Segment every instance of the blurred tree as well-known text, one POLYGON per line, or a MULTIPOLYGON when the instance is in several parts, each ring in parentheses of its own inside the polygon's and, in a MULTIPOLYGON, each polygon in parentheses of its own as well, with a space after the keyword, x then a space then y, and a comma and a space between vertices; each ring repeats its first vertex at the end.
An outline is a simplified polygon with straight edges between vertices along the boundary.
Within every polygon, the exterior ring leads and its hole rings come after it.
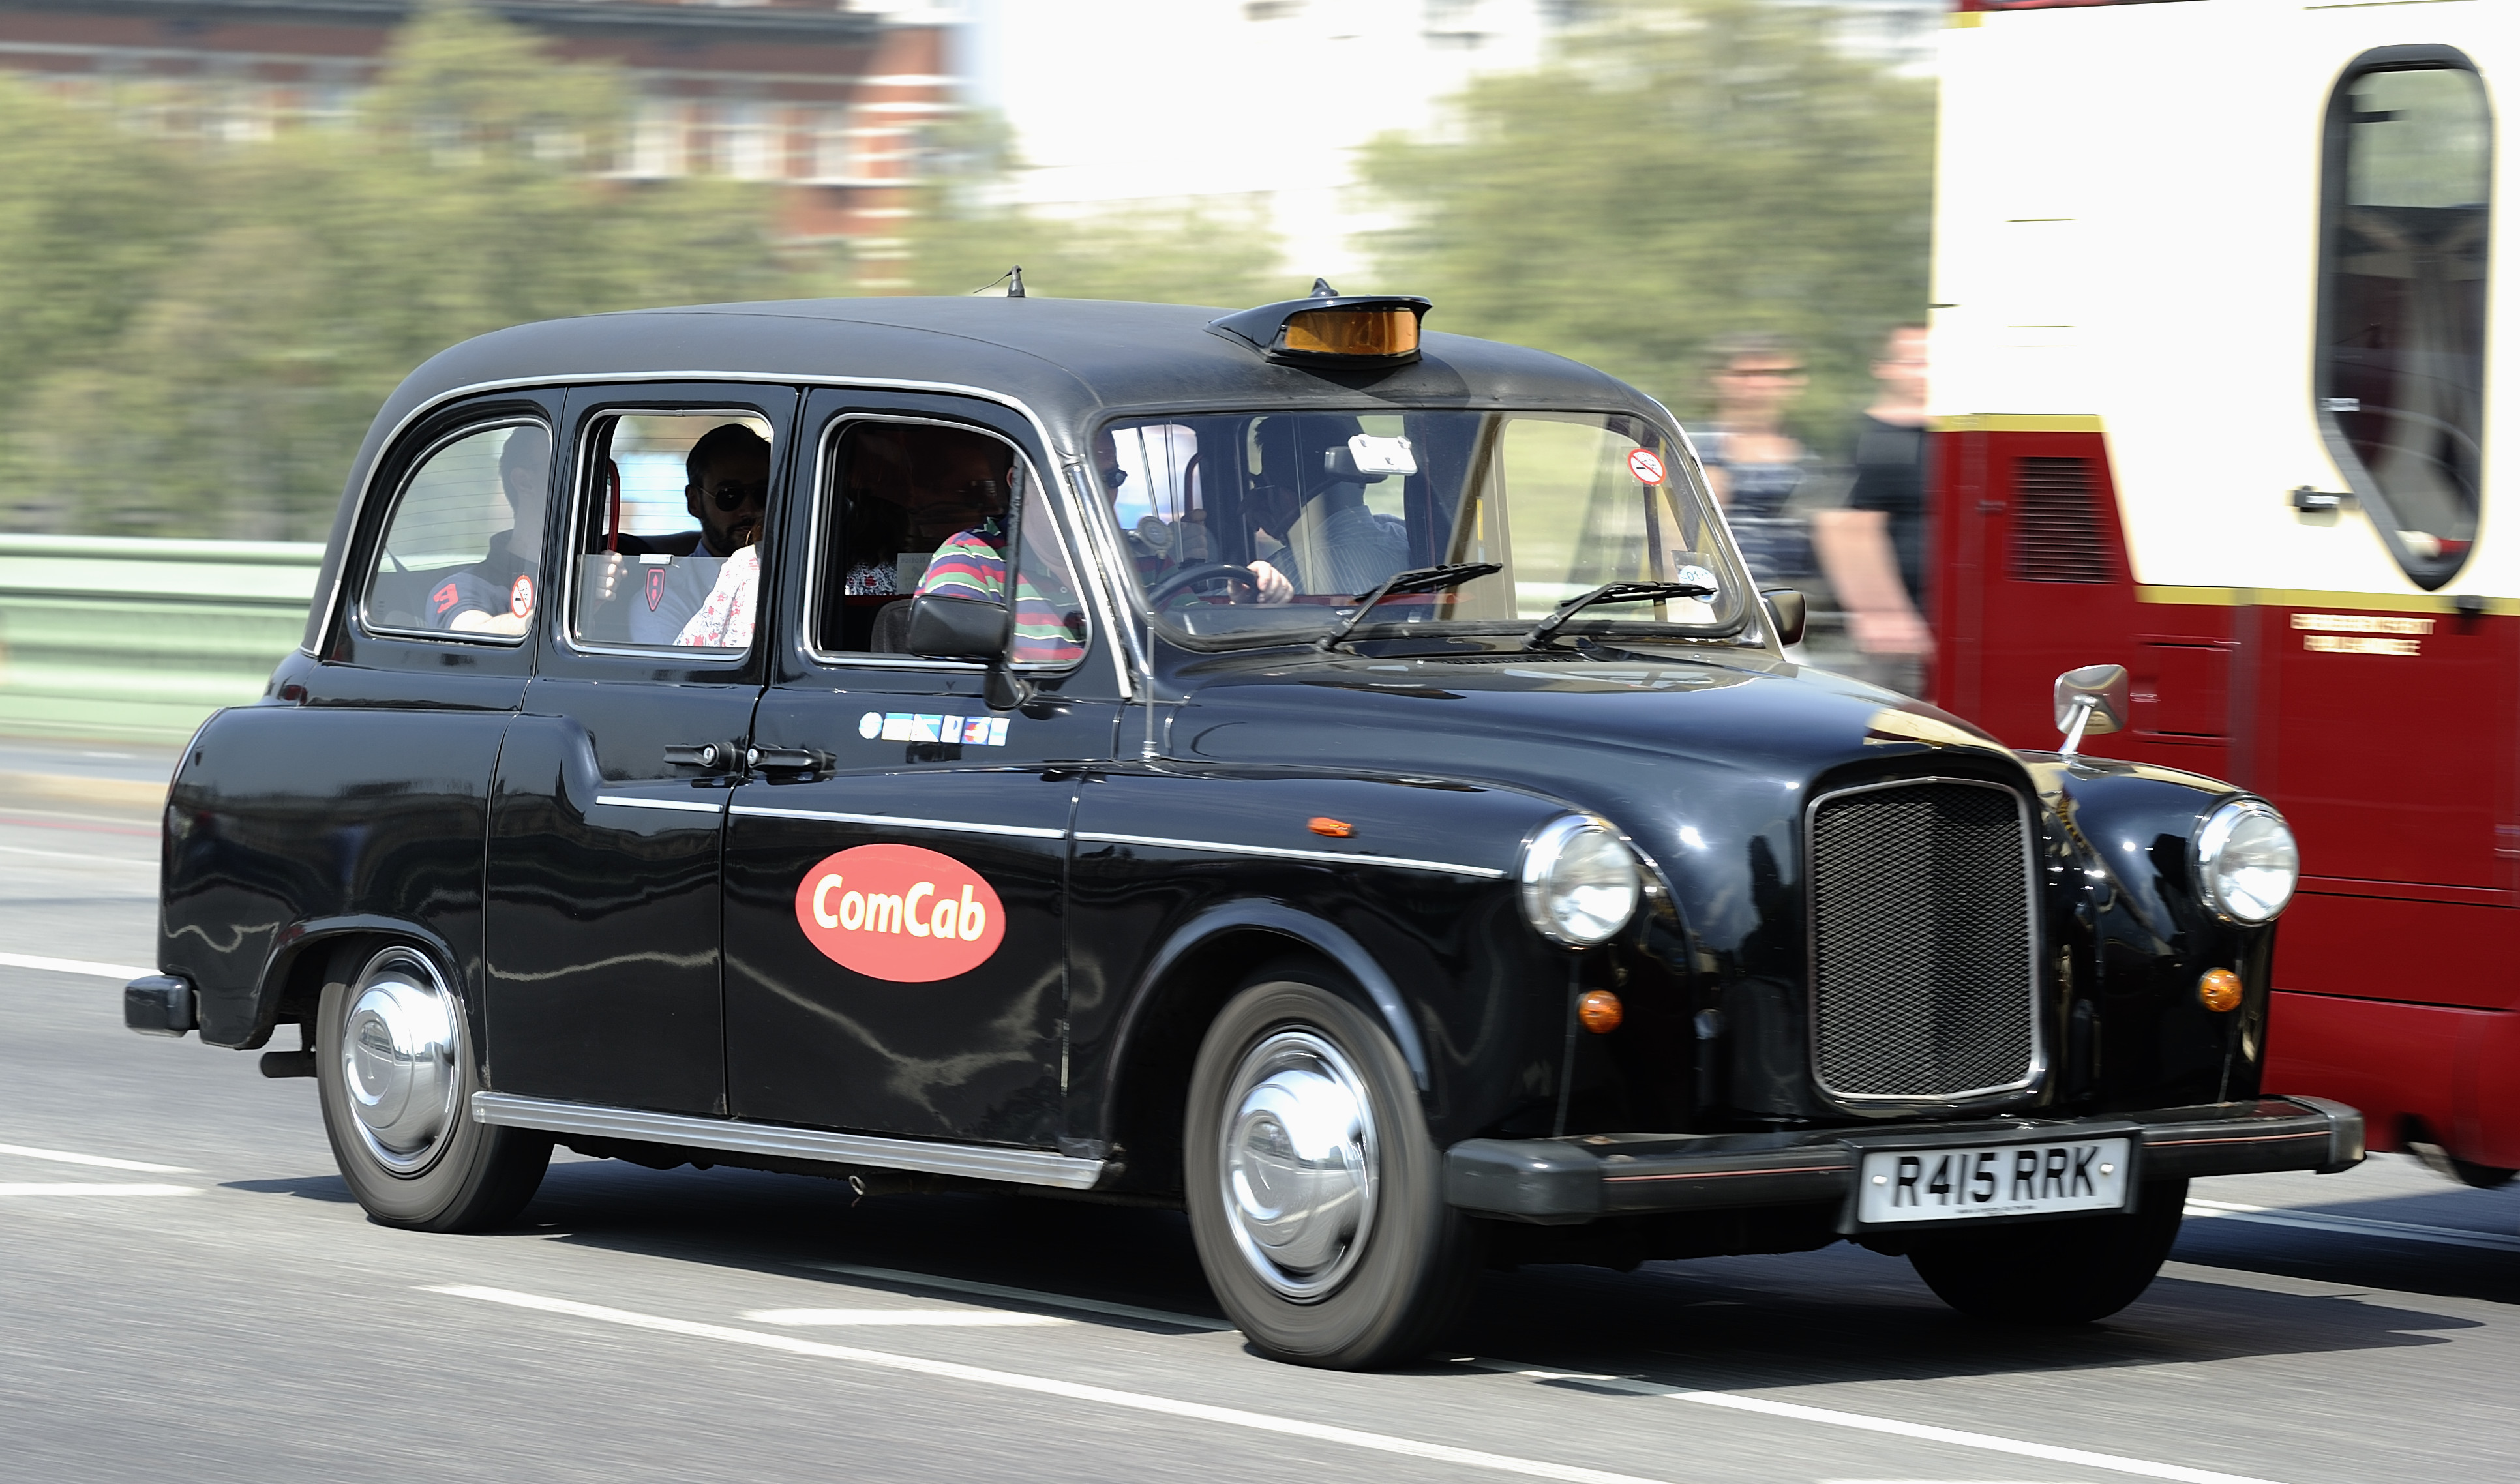
POLYGON ((1383 287, 1430 296, 1433 327, 1531 344, 1589 362, 1639 383, 1688 417, 1709 405, 1706 348, 1729 334, 1755 330, 1786 335, 1806 349, 1814 382, 1790 422, 1811 445, 1836 451, 1870 389, 1868 364, 1890 325, 1922 319, 1926 296, 1934 98, 1932 86, 1832 46, 1833 10, 1759 0, 1602 0, 1594 22, 1568 36, 1542 68, 1481 79, 1453 102, 1448 125, 1426 140, 1386 137, 1368 149, 1367 188, 1400 214, 1400 224, 1370 239, 1383 287))
POLYGON ((929 144, 930 172, 903 246, 908 254, 906 287, 919 293, 967 293, 991 285, 1019 262, 1031 294, 1240 307, 1303 292, 1282 283, 1282 247, 1258 201, 1220 205, 1195 199, 1176 205, 1134 203, 1077 214, 1049 215, 1014 203, 1012 184, 1023 168, 1001 119, 976 112, 939 127, 929 144))
POLYGON ((601 178, 629 98, 610 68, 551 62, 525 32, 445 0, 402 31, 354 126, 219 153, 152 146, 184 179, 181 256, 150 278, 144 264, 127 272, 150 291, 91 351, 41 382, 19 411, 8 444, 8 481, 48 505, 12 522, 118 533, 313 538, 326 531, 351 456, 381 401, 412 367, 448 344, 512 323, 652 304, 774 296, 793 287, 773 241, 768 188, 706 178, 635 185, 601 178))

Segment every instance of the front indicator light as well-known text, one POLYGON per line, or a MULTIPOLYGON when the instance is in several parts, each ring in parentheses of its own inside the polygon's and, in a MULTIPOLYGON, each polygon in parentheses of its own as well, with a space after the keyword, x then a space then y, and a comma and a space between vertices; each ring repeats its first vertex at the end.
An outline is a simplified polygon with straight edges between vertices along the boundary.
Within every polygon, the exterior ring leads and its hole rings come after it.
POLYGON ((2299 853, 2295 838, 2281 815, 2264 800, 2243 797, 2228 801, 2209 815, 2195 836, 2194 860, 2199 887, 2209 906, 2228 920, 2253 925, 2273 920, 2288 903, 2299 878, 2299 853))
POLYGON ((1623 1020, 1623 1007, 1617 995, 1607 990, 1593 990, 1581 995, 1577 1007, 1577 1018, 1586 1030, 1596 1034, 1606 1034, 1616 1029, 1623 1020))
POLYGON ((1636 855, 1605 822, 1569 814, 1548 823, 1526 844, 1519 873, 1521 901, 1528 922, 1542 935, 1569 947, 1596 946, 1613 936, 1631 920, 1642 895, 1642 872, 1636 855))
POLYGON ((2228 1012, 2238 1008, 2242 1002, 2243 990, 2239 977, 2229 969, 2217 967, 2206 971, 2198 981, 2197 992, 2199 1000, 2208 1010, 2218 1012, 2228 1012))

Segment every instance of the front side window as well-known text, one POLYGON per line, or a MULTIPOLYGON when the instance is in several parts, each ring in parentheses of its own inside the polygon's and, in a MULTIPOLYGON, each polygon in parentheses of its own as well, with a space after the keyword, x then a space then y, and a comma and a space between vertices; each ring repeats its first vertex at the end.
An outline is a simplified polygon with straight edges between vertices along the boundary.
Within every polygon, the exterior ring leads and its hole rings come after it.
POLYGON ((1640 417, 1583 413, 1301 412, 1135 419, 1108 426, 1094 446, 1100 475, 1148 606, 1168 630, 1194 642, 1283 643, 1323 633, 1354 612, 1358 600, 1397 573, 1439 565, 1492 562, 1502 569, 1447 588, 1387 597, 1359 633, 1514 634, 1605 584, 1651 581, 1695 583, 1706 595, 1590 607, 1561 632, 1566 639, 1614 631, 1698 639, 1739 632, 1747 610, 1747 583, 1725 553, 1713 517, 1660 429, 1640 417))
POLYGON ((1046 508, 1032 509, 1041 486, 1028 462, 1004 438, 960 425, 918 420, 855 419, 837 427, 828 464, 832 472, 819 521, 818 590, 812 623, 816 650, 831 655, 867 654, 908 657, 912 602, 923 594, 1004 606, 1011 563, 1015 575, 1010 657, 1020 665, 1061 665, 1082 657, 1087 630, 1081 596, 1046 508))
POLYGON ((572 636, 583 644, 733 652, 749 650, 760 584, 760 541, 765 528, 772 465, 772 428, 759 414, 727 410, 623 413, 594 422, 581 470, 572 636))
POLYGON ((363 590, 361 617, 370 630, 457 635, 509 641, 525 634, 540 599, 541 553, 552 443, 548 430, 539 424, 516 424, 459 433, 428 453, 414 470, 395 500, 363 590))
POLYGON ((2375 54, 2351 72, 2332 98, 2327 123, 2318 410, 2337 463, 2405 568, 2422 587, 2438 588, 2459 569, 2476 540, 2480 511, 2493 120, 2481 79, 2454 52, 2427 47, 2375 54))

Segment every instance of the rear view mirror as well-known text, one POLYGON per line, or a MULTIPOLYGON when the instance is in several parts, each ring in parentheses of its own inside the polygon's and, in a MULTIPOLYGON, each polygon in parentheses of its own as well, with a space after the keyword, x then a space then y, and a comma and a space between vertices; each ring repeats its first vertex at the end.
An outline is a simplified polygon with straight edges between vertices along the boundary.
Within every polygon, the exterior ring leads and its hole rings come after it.
POLYGON ((2084 736, 2112 733, 2125 729, 2129 714, 2129 677, 2126 667, 2116 664, 2096 664, 2072 669, 2058 676, 2053 688, 2054 721, 2065 738, 2058 750, 2067 756, 2076 752, 2084 736))
POLYGON ((912 600, 906 644, 909 652, 925 657, 990 662, 999 659, 1005 651, 1010 623, 1008 608, 1001 603, 925 594, 912 600))
POLYGON ((1762 589, 1761 596, 1772 628, 1776 633, 1780 646, 1788 647, 1801 643, 1805 632, 1807 613, 1806 594, 1792 588, 1762 589))

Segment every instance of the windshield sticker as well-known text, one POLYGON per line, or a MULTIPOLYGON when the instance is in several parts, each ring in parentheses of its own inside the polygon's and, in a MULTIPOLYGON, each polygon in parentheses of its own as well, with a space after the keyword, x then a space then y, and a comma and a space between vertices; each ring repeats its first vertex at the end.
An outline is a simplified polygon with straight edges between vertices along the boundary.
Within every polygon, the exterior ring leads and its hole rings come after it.
POLYGON ((529 575, 518 575, 513 582, 510 595, 510 605, 512 615, 518 618, 524 618, 532 614, 534 603, 533 582, 529 575))
POLYGON ((1416 474, 1418 471, 1410 440, 1404 436, 1381 436, 1360 433, 1349 437, 1347 444, 1351 459, 1358 472, 1368 474, 1416 474))
POLYGON ((818 952, 842 967, 874 978, 902 983, 932 982, 968 972, 989 960, 1004 939, 1004 911, 998 894, 978 873, 952 857, 921 847, 873 843, 830 855, 807 870, 795 893, 794 912, 799 927, 818 952))
POLYGON ((871 711, 862 715, 858 729, 861 737, 870 740, 939 742, 967 745, 1006 746, 1010 720, 1004 716, 967 717, 929 713, 882 713, 871 711))
POLYGON ((651 612, 656 611, 660 606, 664 592, 666 572, 662 567, 652 567, 647 574, 645 587, 647 606, 651 612))
POLYGON ((1650 451, 1639 447, 1627 455, 1627 464, 1633 475, 1641 482, 1649 486, 1660 485, 1666 477, 1665 468, 1661 460, 1650 451))
POLYGON ((1720 591, 1720 585, 1714 573, 1705 566, 1693 564, 1682 564, 1676 568, 1672 580, 1683 583, 1699 585, 1709 590, 1710 594, 1720 591))

